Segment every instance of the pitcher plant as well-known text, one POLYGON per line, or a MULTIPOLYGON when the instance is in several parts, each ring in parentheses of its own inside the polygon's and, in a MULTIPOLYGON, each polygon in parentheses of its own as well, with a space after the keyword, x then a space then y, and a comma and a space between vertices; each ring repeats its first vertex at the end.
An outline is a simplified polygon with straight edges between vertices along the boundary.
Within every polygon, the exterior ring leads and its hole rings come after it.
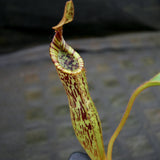
POLYGON ((154 77, 148 81, 147 81, 141 85, 135 90, 131 96, 127 106, 124 114, 118 126, 112 136, 110 140, 108 145, 107 154, 105 154, 102 132, 101 122, 98 113, 90 95, 89 91, 86 77, 86 73, 84 65, 83 60, 77 52, 70 46, 66 43, 63 37, 63 25, 68 23, 72 21, 74 16, 74 6, 72 0, 66 1, 63 17, 59 23, 52 28, 56 31, 52 41, 50 45, 50 55, 53 62, 57 70, 57 72, 66 92, 68 99, 71 119, 75 134, 80 143, 86 152, 92 160, 112 160, 112 153, 113 145, 116 139, 123 127, 127 119, 132 108, 134 102, 137 96, 145 89, 149 87, 154 86, 160 85, 160 72, 154 77))

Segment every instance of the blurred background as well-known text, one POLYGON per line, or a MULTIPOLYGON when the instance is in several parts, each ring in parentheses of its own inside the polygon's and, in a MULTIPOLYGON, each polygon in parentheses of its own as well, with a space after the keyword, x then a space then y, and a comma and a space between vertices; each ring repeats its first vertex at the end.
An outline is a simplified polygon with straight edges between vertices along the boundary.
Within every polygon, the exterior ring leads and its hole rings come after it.
MULTIPOLYGON (((49 45, 55 32, 51 28, 59 22, 63 14, 65 4, 66 0, 22 0, 1 0, 0 3, 0 160, 67 160, 72 153, 78 151, 85 152, 80 145, 75 137, 71 122, 67 98, 54 66, 49 55, 49 45)), ((75 8, 75 17, 73 22, 64 26, 64 37, 68 44, 78 51, 84 60, 90 93, 99 113, 102 124, 105 149, 107 151, 107 144, 111 136, 119 122, 123 114, 129 98, 134 89, 144 82, 152 77, 160 71, 160 0, 136 0, 132 1, 126 0, 121 1, 117 0, 73 0, 75 8)), ((113 160, 160 160, 160 98, 159 100, 160 87, 145 90, 137 99, 127 123, 115 143, 113 150, 113 160)))
MULTIPOLYGON (((99 0, 101 1, 93 0, 74 0, 75 8, 75 16, 74 21, 70 24, 65 26, 65 36, 69 38, 75 38, 91 36, 103 36, 125 32, 142 31, 156 31, 160 29, 160 0, 150 0, 142 1, 136 0, 132 2, 128 0, 124 0, 121 2, 117 0, 99 0)), ((53 30, 52 32, 51 27, 57 24, 62 17, 64 8, 65 0, 52 0, 40 1, 25 0, 21 1, 17 0, 0 0, 0 42, 1 46, 0 49, 0 53, 7 53, 20 48, 44 43, 49 43, 53 35, 53 30)))

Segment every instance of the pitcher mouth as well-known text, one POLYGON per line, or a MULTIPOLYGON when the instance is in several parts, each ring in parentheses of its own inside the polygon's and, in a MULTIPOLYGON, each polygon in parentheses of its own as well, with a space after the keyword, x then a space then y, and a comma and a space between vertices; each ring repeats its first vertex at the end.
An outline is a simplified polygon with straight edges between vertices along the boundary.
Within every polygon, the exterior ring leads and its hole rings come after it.
POLYGON ((59 37, 59 33, 57 32, 54 37, 53 40, 50 45, 50 54, 51 58, 57 69, 61 70, 63 72, 70 74, 76 74, 80 72, 81 72, 84 67, 83 59, 81 57, 75 50, 64 41, 63 37, 59 37))

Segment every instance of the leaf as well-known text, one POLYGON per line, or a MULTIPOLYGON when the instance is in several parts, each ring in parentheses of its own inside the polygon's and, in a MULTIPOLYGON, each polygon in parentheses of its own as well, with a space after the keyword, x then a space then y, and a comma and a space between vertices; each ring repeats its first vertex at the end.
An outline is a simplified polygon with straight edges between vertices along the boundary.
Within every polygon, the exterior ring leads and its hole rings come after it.
POLYGON ((158 74, 151 79, 150 82, 158 82, 159 84, 160 80, 160 73, 158 74))
POLYGON ((62 27, 63 25, 68 23, 72 21, 74 16, 74 6, 72 0, 68 1, 67 0, 65 7, 64 13, 63 17, 59 23, 59 24, 51 28, 56 30, 62 27))
POLYGON ((118 126, 112 136, 110 140, 108 145, 107 156, 107 160, 112 160, 112 155, 113 145, 120 132, 125 124, 128 117, 132 108, 134 102, 137 96, 145 89, 149 87, 160 85, 160 73, 159 73, 151 79, 140 86, 135 90, 131 96, 127 106, 124 114, 118 126))

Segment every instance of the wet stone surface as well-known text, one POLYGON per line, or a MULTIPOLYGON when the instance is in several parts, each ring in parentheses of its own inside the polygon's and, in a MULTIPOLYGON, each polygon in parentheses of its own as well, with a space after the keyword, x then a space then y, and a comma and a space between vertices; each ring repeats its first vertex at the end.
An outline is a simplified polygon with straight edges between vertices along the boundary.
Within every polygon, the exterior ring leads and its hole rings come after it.
MULTIPOLYGON (((1 110, 0 115, 0 147, 0 159, 5 160, 67 160, 73 152, 84 152, 74 134, 71 123, 67 97, 58 76, 54 66, 50 59, 48 51, 48 46, 45 46, 40 49, 36 48, 11 54, 7 56, 0 57, 0 106, 1 110)), ((96 39, 92 39, 97 45, 95 51, 93 46, 92 51, 87 51, 81 55, 84 60, 87 73, 87 78, 91 96, 97 108, 102 122, 105 150, 107 150, 107 144, 113 132, 121 119, 129 98, 134 89, 160 71, 160 33, 147 33, 143 34, 127 35, 114 37, 102 38, 101 41, 96 39), (104 49, 99 52, 101 46, 107 46, 109 43, 113 48, 112 50, 104 49), (120 48, 114 51, 114 47, 120 48), (124 43, 124 38, 127 43, 124 43)), ((160 101, 159 99, 160 87, 145 90, 137 99, 130 116, 124 128, 115 143, 113 151, 113 160, 160 160, 160 101)), ((91 48, 91 39, 71 41, 69 43, 74 47, 82 49, 84 41, 91 48)))

